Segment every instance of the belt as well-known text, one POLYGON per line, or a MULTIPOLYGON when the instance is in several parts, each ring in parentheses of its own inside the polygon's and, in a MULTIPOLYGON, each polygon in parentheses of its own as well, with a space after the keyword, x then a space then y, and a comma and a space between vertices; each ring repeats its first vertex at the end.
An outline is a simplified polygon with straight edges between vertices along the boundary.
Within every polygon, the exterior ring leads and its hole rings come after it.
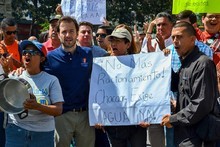
POLYGON ((80 112, 87 111, 87 108, 75 108, 77 109, 72 109, 73 112, 80 112))

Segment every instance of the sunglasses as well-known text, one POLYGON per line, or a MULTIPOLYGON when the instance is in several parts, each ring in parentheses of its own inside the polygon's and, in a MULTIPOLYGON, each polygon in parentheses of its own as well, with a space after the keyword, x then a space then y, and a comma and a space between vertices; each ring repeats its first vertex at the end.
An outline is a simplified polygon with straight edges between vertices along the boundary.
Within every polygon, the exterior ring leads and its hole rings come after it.
POLYGON ((27 54, 32 55, 30 56, 41 55, 41 52, 34 50, 23 50, 22 53, 23 56, 27 54))
POLYGON ((99 37, 104 38, 108 35, 106 34, 96 34, 96 38, 97 37, 101 36, 99 37))
POLYGON ((15 34, 18 32, 16 31, 6 31, 7 36, 8 35, 15 34))

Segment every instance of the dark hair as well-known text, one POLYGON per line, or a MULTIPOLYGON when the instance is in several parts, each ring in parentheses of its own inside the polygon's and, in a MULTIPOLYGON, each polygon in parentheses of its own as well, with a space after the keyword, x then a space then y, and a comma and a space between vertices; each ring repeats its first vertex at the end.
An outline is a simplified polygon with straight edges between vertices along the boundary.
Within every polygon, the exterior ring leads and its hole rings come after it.
POLYGON ((206 17, 207 13, 202 13, 200 14, 204 17, 206 17))
POLYGON ((74 23, 76 30, 77 33, 79 30, 79 26, 75 18, 73 18, 69 16, 64 16, 59 19, 61 20, 58 20, 57 31, 58 33, 60 30, 60 26, 61 22, 65 22, 63 21, 68 22, 70 22, 68 23, 73 22, 74 23))
POLYGON ((165 12, 161 12, 157 14, 156 17, 157 18, 165 17, 172 23, 173 23, 173 19, 171 15, 169 13, 165 12))
POLYGON ((195 13, 194 13, 190 10, 185 10, 183 11, 178 14, 177 15, 177 20, 179 20, 189 18, 190 23, 193 24, 197 22, 197 18, 195 13))
POLYGON ((99 29, 103 29, 106 30, 107 35, 110 35, 111 34, 113 30, 110 26, 101 25, 97 28, 99 29))
POLYGON ((46 31, 39 34, 39 39, 38 39, 40 43, 43 43, 47 41, 48 39, 48 35, 49 35, 48 31, 46 31))
POLYGON ((79 23, 79 27, 82 26, 88 26, 92 29, 90 30, 93 30, 93 24, 89 22, 84 21, 79 23))
POLYGON ((192 26, 193 25, 187 22, 178 22, 180 23, 176 23, 173 27, 174 28, 185 27, 186 28, 185 31, 191 36, 196 36, 196 31, 194 27, 192 26))
POLYGON ((16 26, 17 24, 13 18, 4 18, 1 23, 1 27, 3 31, 6 27, 11 26, 16 26))

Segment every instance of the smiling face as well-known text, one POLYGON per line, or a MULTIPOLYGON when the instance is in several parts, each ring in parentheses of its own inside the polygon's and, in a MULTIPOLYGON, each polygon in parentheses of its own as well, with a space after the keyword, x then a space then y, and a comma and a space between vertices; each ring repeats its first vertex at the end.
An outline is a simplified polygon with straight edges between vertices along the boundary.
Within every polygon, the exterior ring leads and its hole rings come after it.
POLYGON ((205 31, 206 31, 211 34, 214 34, 220 31, 220 13, 207 13, 205 17, 204 15, 202 18, 202 21, 204 25, 205 31))
POLYGON ((74 23, 74 22, 63 21, 60 23, 58 36, 59 36, 61 43, 64 49, 64 50, 69 51, 73 51, 75 48, 76 44, 77 32, 76 27, 74 23))
POLYGON ((176 27, 178 28, 173 28, 172 31, 172 40, 175 48, 177 52, 180 57, 184 58, 194 49, 196 37, 192 35, 191 35, 186 31, 186 27, 176 27))

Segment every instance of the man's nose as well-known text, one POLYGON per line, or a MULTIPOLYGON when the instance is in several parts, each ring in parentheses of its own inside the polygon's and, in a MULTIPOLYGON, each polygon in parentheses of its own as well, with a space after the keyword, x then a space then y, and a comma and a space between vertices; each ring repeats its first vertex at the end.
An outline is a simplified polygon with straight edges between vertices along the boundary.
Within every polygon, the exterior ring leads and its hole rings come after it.
POLYGON ((159 30, 160 29, 162 28, 162 25, 159 25, 157 26, 159 30))
POLYGON ((175 37, 172 38, 173 43, 176 43, 177 42, 177 38, 175 37))
POLYGON ((89 35, 90 34, 87 30, 85 33, 85 35, 89 35))

